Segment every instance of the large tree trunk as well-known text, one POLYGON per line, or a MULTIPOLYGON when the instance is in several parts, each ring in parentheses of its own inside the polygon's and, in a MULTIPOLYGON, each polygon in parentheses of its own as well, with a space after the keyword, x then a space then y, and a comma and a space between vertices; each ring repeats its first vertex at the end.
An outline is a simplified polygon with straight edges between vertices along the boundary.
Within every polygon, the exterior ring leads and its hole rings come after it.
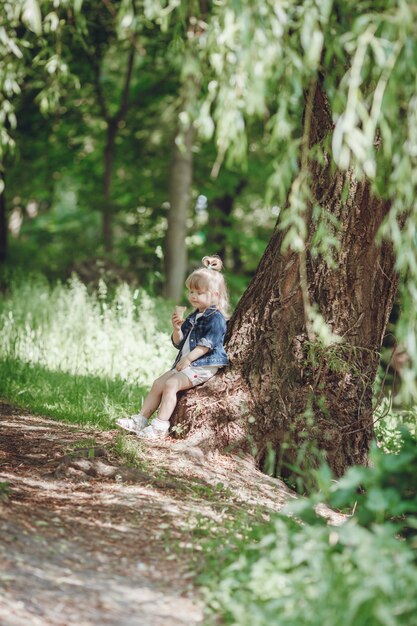
MULTIPOLYGON (((232 365, 203 386, 183 395, 173 417, 173 423, 180 423, 192 442, 207 448, 241 448, 253 453, 261 467, 272 449, 275 454, 276 471, 282 474, 294 464, 304 469, 318 465, 320 455, 324 456, 336 476, 341 476, 349 465, 366 463, 369 444, 373 434, 372 387, 379 360, 378 356, 397 285, 392 246, 386 242, 377 245, 375 237, 388 209, 388 204, 372 196, 368 182, 358 183, 351 173, 334 172, 329 163, 322 166, 315 164, 312 172, 313 190, 317 201, 341 220, 338 235, 340 243, 336 269, 332 269, 320 258, 307 257, 307 278, 310 297, 334 332, 344 341, 324 350, 308 341, 300 276, 300 256, 292 252, 281 253, 281 245, 285 233, 278 229, 274 233, 250 285, 241 300, 229 324, 227 350, 232 365), (350 189, 344 200, 343 188, 350 189)), ((315 142, 331 124, 322 94, 317 94, 311 136, 315 142)), ((308 225, 310 241, 315 228, 312 222, 308 225)))

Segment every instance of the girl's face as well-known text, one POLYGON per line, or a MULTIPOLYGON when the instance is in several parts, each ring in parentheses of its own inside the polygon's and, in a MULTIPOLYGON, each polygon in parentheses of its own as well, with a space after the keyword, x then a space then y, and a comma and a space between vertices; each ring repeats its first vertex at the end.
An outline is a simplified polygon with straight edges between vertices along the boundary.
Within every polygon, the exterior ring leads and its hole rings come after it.
POLYGON ((204 291, 200 289, 190 288, 188 294, 188 299, 191 305, 195 308, 197 308, 199 312, 203 312, 210 306, 214 303, 215 299, 215 294, 210 291, 204 291))

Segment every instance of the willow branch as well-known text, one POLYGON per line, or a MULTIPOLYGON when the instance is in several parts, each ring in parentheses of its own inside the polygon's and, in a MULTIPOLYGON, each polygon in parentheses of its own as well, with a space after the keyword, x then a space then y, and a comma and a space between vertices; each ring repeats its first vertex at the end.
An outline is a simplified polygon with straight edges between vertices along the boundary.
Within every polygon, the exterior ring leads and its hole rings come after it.
MULTIPOLYGON (((311 82, 307 95, 305 111, 303 135, 301 145, 301 157, 300 176, 302 188, 309 183, 309 165, 308 160, 310 144, 310 137, 314 102, 317 86, 317 78, 315 77, 311 82)), ((305 323, 309 341, 314 341, 314 334, 310 319, 311 305, 308 287, 306 243, 304 240, 302 249, 299 253, 299 267, 300 283, 302 294, 305 323)), ((311 218, 312 209, 310 205, 305 216, 307 228, 311 218)))
POLYGON ((129 96, 130 86, 133 70, 135 54, 135 48, 131 47, 128 58, 127 68, 126 73, 124 85, 121 98, 120 106, 113 119, 116 124, 124 118, 129 107, 129 96))

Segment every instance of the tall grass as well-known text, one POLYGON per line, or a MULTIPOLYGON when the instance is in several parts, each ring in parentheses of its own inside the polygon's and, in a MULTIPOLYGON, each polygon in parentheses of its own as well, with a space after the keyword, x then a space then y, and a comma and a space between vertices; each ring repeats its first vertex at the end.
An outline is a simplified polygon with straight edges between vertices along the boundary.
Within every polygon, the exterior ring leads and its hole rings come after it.
POLYGON ((126 285, 120 285, 110 297, 105 284, 101 282, 98 292, 91 294, 81 282, 73 277, 68 284, 51 285, 40 276, 28 280, 12 282, 8 295, 2 302, 0 310, 0 393, 5 397, 23 406, 58 417, 85 423, 89 421, 107 426, 118 413, 135 408, 152 380, 169 368, 176 353, 170 342, 170 304, 151 297, 141 289, 133 291, 126 285))

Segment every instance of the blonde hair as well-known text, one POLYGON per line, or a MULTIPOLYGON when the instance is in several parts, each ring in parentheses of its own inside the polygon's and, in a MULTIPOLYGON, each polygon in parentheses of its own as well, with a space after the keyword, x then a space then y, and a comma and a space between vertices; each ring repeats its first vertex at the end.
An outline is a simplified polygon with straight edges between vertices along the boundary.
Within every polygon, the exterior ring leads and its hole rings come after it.
POLYGON ((186 280, 185 284, 188 289, 194 289, 204 291, 216 292, 218 294, 216 300, 213 304, 218 308, 227 319, 229 316, 229 298, 224 276, 221 272, 223 264, 219 256, 216 255, 212 256, 207 256, 203 257, 202 262, 203 267, 196 270, 191 273, 186 280))

